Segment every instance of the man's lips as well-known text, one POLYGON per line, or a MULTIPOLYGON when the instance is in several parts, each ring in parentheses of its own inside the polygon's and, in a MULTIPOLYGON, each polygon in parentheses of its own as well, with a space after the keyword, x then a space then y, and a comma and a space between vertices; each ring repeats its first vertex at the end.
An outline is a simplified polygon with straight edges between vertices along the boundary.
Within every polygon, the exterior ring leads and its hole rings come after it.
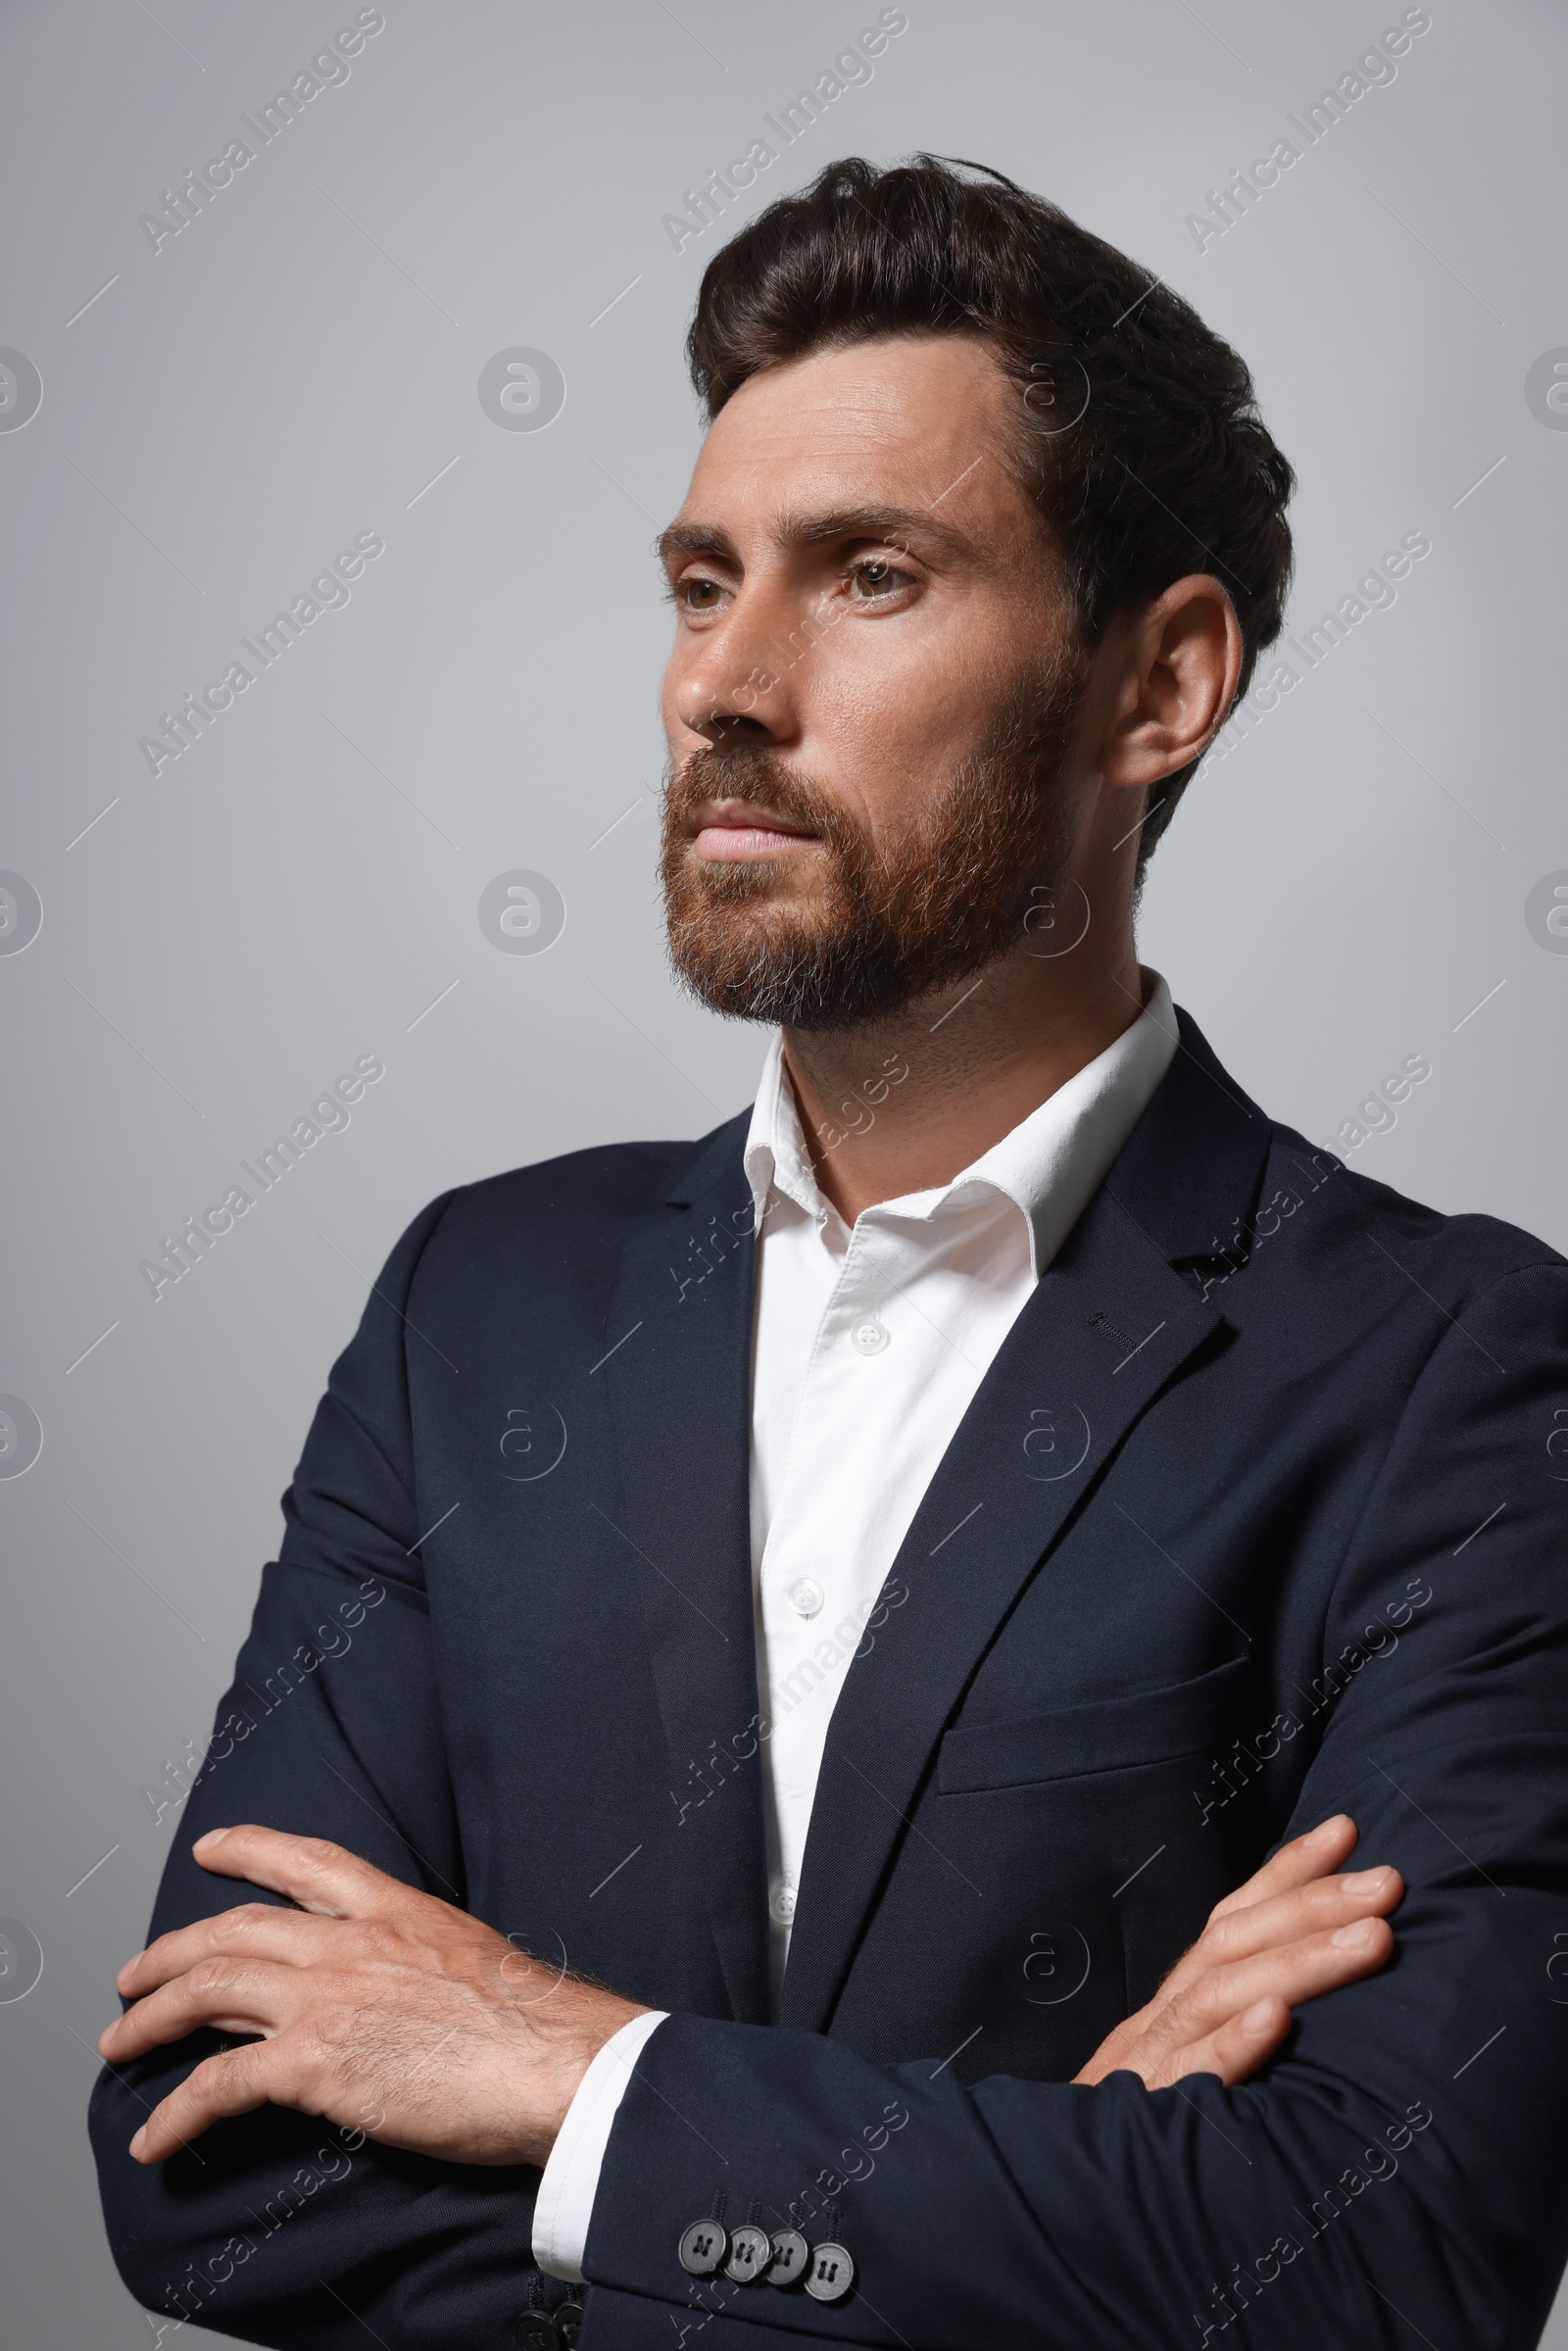
POLYGON ((697 855, 712 861, 741 861, 795 854, 821 839, 817 834, 793 825, 776 814, 743 801, 699 803, 686 821, 697 855))

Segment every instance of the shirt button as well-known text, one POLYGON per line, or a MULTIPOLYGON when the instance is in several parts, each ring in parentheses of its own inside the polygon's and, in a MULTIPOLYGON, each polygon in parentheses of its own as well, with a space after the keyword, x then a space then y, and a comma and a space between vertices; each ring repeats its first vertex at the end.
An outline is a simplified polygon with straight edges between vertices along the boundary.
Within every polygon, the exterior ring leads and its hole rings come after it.
POLYGON ((884 1350, 889 1344, 890 1335, 886 1328, 879 1320, 872 1318, 858 1324, 852 1332, 852 1343, 858 1351, 865 1355, 874 1355, 884 1350))
POLYGON ((801 1617, 809 1618, 819 1613, 825 1602, 825 1593, 821 1585, 811 1577, 803 1577, 791 1586, 787 1595, 792 1606, 801 1617))
POLYGON ((792 1922, 796 1905, 796 1889, 786 1882, 780 1882, 772 1888, 769 1899, 770 1915, 776 1923, 787 1926, 792 1922))

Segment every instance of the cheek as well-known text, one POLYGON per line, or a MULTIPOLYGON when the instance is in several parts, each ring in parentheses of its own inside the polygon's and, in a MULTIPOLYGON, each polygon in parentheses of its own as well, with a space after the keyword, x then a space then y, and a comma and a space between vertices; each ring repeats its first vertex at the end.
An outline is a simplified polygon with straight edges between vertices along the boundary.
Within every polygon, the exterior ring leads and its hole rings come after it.
POLYGON ((803 762, 808 770, 862 794, 871 815, 912 813, 940 790, 974 744, 996 690, 947 648, 934 648, 926 632, 890 623, 867 625, 852 640, 853 622, 844 624, 842 647, 821 648, 818 673, 798 699, 804 738, 803 762))
POLYGON ((929 678, 871 676, 858 663, 853 671, 820 681, 816 692, 797 710, 801 732, 796 759, 805 775, 834 797, 871 841, 887 847, 919 823, 956 761, 947 738, 954 713, 950 697, 931 693, 929 678))

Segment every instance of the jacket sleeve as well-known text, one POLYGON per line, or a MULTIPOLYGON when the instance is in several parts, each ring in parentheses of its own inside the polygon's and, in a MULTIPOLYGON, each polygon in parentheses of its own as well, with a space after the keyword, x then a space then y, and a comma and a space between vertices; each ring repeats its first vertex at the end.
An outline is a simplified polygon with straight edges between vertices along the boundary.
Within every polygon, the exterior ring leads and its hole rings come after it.
MULTIPOLYGON (((339 1841, 394 1877, 463 1905, 465 1866, 447 1766, 417 1543, 425 1522, 414 1478, 405 1347, 421 1344, 403 1319, 418 1259, 447 1202, 428 1207, 399 1243, 330 1381, 284 1506, 286 1530, 278 1561, 266 1567, 254 1618, 163 1877, 150 1931, 155 1935, 249 1899, 281 1900, 201 1871, 189 1846, 207 1828, 249 1820, 339 1841)), ((98 2078, 89 2122, 111 2246, 128 2289, 161 2320, 155 2341, 184 2320, 257 2344, 356 2351, 373 2338, 404 2351, 461 2343, 477 2351, 512 2351, 514 2318, 527 2304, 535 2170, 459 2166, 387 2148, 305 2115, 270 2106, 218 2125, 165 2165, 144 2169, 127 2155, 128 2139, 154 2104, 220 2041, 206 2031, 98 2078)))
POLYGON ((1556 1263, 1513 1273, 1473 1301, 1432 1347, 1345 1555, 1322 1629, 1325 1709, 1289 1836, 1343 1808, 1359 1822, 1365 1857, 1397 1865, 1408 1884, 1387 1970, 1305 2006, 1281 2056, 1236 2090, 1207 2074, 1152 2094, 1128 2072, 1091 2087, 998 2077, 964 2084, 942 2059, 880 2068, 824 2036, 674 2016, 645 2048, 610 2140, 585 2250, 595 2351, 694 2341, 760 2346, 779 2331, 919 2351, 1132 2351, 1231 2340, 1310 2351, 1331 2343, 1520 2351, 1537 2342, 1568 2246, 1568 2178, 1559 2155, 1568 2039, 1568 1465, 1548 1447, 1568 1422, 1568 1270, 1556 1263), (796 2289, 688 2278, 676 2258, 679 2232, 722 2198, 730 2227, 752 2216, 845 2245, 857 2268, 849 2299, 818 2305, 796 2289), (1402 1632, 1380 1611, 1389 1590, 1410 1587, 1402 1632))

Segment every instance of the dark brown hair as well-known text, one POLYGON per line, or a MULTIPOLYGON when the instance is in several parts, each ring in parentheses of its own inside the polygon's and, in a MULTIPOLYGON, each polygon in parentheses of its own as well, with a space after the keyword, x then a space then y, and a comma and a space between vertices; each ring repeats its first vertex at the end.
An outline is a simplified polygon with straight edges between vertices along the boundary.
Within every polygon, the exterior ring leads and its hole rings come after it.
MULTIPOLYGON (((1280 634, 1293 556, 1285 509, 1296 479, 1261 419, 1247 364, 1175 292, 1049 202, 984 167, 925 154, 884 171, 856 156, 829 164, 803 192, 777 200, 716 254, 705 272, 686 347, 691 375, 710 420, 754 371, 820 348, 900 333, 938 331, 983 336, 1020 386, 1020 429, 1013 458, 1062 555, 1084 642, 1095 644, 1108 620, 1196 569, 1216 575, 1231 596, 1245 647, 1238 701, 1263 649, 1280 634)), ((1138 878, 1199 761, 1153 785, 1139 846, 1138 878)))

